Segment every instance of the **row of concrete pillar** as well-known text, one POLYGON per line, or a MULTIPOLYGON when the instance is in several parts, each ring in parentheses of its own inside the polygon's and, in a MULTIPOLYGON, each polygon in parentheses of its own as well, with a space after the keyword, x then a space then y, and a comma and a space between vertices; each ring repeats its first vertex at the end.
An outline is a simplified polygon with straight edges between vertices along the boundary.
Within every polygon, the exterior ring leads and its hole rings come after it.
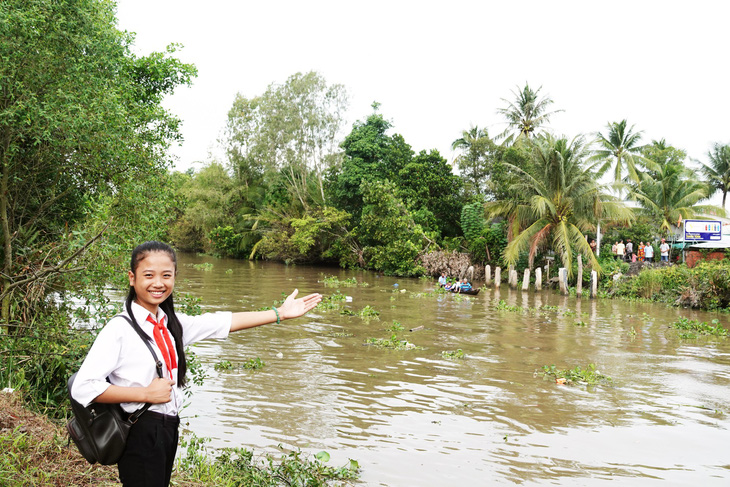
MULTIPOLYGON (((495 267, 494 278, 492 280, 492 271, 491 266, 487 265, 485 269, 485 278, 487 286, 494 286, 498 288, 501 284, 501 267, 495 267)), ((567 268, 560 268, 558 272, 558 283, 561 294, 568 295, 569 291, 567 272, 567 268)), ((507 282, 510 288, 516 289, 518 286, 518 274, 512 265, 508 267, 507 274, 507 282)), ((576 292, 577 296, 582 296, 583 292, 583 269, 581 259, 579 255, 578 260, 578 273, 576 287, 576 292)), ((596 271, 591 271, 591 280, 589 292, 589 297, 595 298, 597 294, 598 277, 596 271)), ((543 269, 539 267, 535 271, 535 279, 534 286, 535 290, 541 290, 543 285, 543 269)), ((522 283, 522 290, 526 292, 529 288, 531 277, 531 272, 529 268, 524 271, 522 283)), ((545 266, 545 275, 549 277, 549 264, 545 266)))

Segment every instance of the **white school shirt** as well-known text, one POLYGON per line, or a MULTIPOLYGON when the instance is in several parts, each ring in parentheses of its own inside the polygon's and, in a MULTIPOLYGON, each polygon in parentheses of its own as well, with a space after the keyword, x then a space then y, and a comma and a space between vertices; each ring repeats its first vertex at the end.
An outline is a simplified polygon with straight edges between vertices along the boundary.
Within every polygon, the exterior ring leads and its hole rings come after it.
MULTIPOLYGON (((115 317, 101 330, 77 374, 71 393, 74 399, 86 407, 112 384, 127 387, 147 387, 157 376, 155 362, 149 350, 132 326, 123 317, 115 317)), ((232 312, 216 312, 193 316, 176 313, 182 326, 184 346, 208 338, 225 339, 229 334, 232 318, 232 312)), ((137 322, 145 333, 153 340, 149 343, 163 364, 163 376, 170 377, 161 352, 154 340, 153 333, 154 325, 146 320, 152 313, 136 303, 131 303, 132 311, 137 322)), ((149 410, 174 416, 180 411, 183 401, 182 389, 177 385, 172 388, 172 400, 167 403, 152 405, 149 410)), ((121 403, 122 409, 131 413, 143 406, 143 403, 121 403)), ((157 321, 167 316, 158 308, 157 321)), ((177 381, 177 368, 172 371, 173 380, 177 381)), ((170 333, 174 353, 175 349, 175 340, 170 333)))

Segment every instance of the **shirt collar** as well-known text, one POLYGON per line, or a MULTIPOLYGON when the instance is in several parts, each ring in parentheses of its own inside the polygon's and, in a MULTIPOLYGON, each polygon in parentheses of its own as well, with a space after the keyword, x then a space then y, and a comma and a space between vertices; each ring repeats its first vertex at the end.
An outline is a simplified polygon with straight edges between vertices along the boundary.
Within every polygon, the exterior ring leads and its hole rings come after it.
POLYGON ((131 305, 132 312, 137 322, 140 326, 144 326, 143 323, 148 323, 151 327, 152 325, 147 321, 147 317, 150 316, 156 321, 158 321, 164 317, 165 319, 165 324, 168 321, 165 313, 162 309, 158 307, 157 317, 145 308, 133 301, 131 305))

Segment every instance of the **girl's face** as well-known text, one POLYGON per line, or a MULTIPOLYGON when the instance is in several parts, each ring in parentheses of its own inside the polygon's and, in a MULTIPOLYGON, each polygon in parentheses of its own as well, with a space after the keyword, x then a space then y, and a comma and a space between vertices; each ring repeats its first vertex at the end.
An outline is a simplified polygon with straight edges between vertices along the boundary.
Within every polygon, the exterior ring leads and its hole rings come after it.
POLYGON ((136 295, 136 302, 155 315, 159 306, 173 292, 176 271, 175 264, 169 255, 165 252, 154 251, 148 253, 143 259, 139 261, 135 272, 129 271, 128 275, 130 286, 135 288, 136 295))

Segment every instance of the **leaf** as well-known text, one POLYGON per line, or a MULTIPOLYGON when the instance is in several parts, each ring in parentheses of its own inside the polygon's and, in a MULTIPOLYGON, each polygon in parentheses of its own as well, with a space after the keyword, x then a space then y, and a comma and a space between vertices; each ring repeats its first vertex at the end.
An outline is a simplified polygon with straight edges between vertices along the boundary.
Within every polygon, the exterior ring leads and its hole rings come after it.
POLYGON ((327 462, 330 460, 330 456, 328 452, 324 451, 319 451, 315 456, 319 461, 323 462, 327 462))

